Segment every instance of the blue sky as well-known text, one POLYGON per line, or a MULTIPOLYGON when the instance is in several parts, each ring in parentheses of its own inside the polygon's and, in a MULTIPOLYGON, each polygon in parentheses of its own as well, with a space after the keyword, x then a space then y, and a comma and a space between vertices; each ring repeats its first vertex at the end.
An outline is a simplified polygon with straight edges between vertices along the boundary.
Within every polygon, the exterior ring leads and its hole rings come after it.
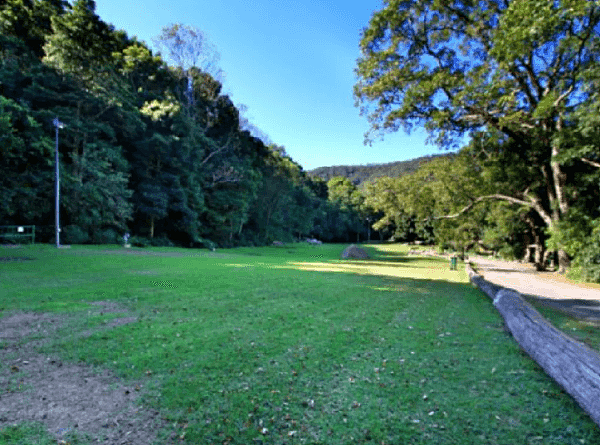
POLYGON ((346 0, 173 0, 168 2, 155 0, 97 0, 97 14, 105 21, 152 46, 152 40, 170 23, 180 23, 198 28, 206 33, 221 55, 221 67, 225 73, 224 90, 235 103, 247 105, 246 117, 271 138, 274 143, 284 146, 288 154, 306 170, 322 166, 393 162, 441 152, 435 145, 425 145, 426 134, 420 130, 414 130, 409 136, 402 132, 385 136, 385 141, 375 141, 371 147, 363 145, 364 134, 368 129, 367 118, 359 116, 359 109, 355 107, 352 91, 355 80, 353 71, 359 54, 360 31, 367 25, 372 13, 382 7, 381 0, 350 1, 346 0))

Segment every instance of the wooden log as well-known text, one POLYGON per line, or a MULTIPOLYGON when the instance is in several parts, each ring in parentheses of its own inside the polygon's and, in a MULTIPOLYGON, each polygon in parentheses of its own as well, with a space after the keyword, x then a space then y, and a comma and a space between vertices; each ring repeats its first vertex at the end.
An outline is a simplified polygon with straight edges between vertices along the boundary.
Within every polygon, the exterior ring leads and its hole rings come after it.
POLYGON ((475 272, 470 264, 466 263, 465 267, 470 279, 471 283, 477 287, 485 293, 491 300, 495 299, 496 295, 503 287, 497 285, 486 280, 480 275, 475 272))
POLYGON ((600 355, 595 351, 558 330, 527 302, 523 298, 518 292, 490 283, 481 276, 475 273, 468 264, 467 269, 472 283, 478 287, 489 297, 493 300, 494 304, 504 319, 507 327, 522 349, 553 379, 569 394, 592 419, 600 427, 600 355))
POLYGON ((519 344, 544 370, 551 377, 587 412, 596 424, 600 425, 600 355, 592 349, 568 336, 551 325, 541 314, 525 301, 519 293, 511 290, 502 289, 498 292, 494 300, 494 304, 503 317, 514 338, 519 344))

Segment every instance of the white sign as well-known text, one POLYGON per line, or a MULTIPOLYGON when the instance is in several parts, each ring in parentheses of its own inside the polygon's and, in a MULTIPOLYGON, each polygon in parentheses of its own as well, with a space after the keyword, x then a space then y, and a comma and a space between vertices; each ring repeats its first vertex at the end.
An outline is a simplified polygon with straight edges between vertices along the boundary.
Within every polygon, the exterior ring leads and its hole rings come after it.
POLYGON ((17 232, 19 233, 23 233, 24 231, 24 227, 20 226, 17 228, 17 232))

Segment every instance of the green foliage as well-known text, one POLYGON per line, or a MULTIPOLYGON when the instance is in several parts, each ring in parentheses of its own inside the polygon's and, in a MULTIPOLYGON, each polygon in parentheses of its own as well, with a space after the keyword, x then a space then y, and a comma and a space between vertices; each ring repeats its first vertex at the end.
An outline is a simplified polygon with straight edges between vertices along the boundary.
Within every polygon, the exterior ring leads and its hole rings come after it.
POLYGON ((91 0, 77 0, 66 13, 52 17, 52 32, 48 37, 44 50, 46 55, 44 59, 47 64, 63 72, 70 73, 90 84, 98 89, 104 79, 111 74, 107 70, 112 62, 112 54, 120 48, 118 38, 113 28, 101 20, 95 13, 95 2, 91 0))
POLYGON ((50 200, 48 182, 52 179, 51 154, 51 143, 49 138, 43 134, 42 127, 38 121, 33 117, 30 108, 4 96, 0 96, 0 151, 0 157, 2 161, 0 165, 0 213, 6 223, 11 222, 22 224, 33 222, 43 213, 50 211, 50 200))
MULTIPOLYGON (((34 224, 48 228, 53 225, 55 127, 50 122, 56 117, 66 124, 59 134, 59 161, 61 180, 61 224, 65 243, 120 243, 117 233, 132 232, 132 242, 142 245, 168 245, 173 242, 183 246, 265 244, 276 238, 287 240, 318 235, 314 223, 325 207, 333 219, 346 211, 328 204, 326 184, 311 179, 277 145, 269 148, 243 128, 247 126, 229 97, 221 94, 221 72, 216 64, 219 56, 200 30, 182 25, 169 25, 158 38, 166 56, 176 66, 169 66, 143 43, 106 23, 96 14, 94 0, 79 0, 71 4, 57 0, 11 0, 0 4, 0 148, 3 161, 0 166, 0 223, 34 224)), ((42 230, 41 241, 49 240, 50 230, 42 230)))
POLYGON ((148 238, 143 237, 139 236, 132 236, 129 240, 129 242, 132 246, 145 248, 150 246, 150 242, 148 238))
POLYGON ((592 232, 592 225, 595 223, 591 219, 588 213, 578 208, 571 208, 567 216, 549 231, 549 237, 545 244, 552 250, 556 250, 560 248, 564 249, 567 253, 573 257, 578 256, 590 242, 590 236, 592 232))
POLYGON ((43 54, 43 46, 48 35, 51 35, 51 22, 52 18, 63 14, 67 2, 63 0, 30 1, 26 0, 7 0, 0 3, 0 34, 4 36, 12 36, 17 38, 23 42, 40 58, 43 54))
POLYGON ((67 225, 61 228, 61 233, 60 237, 62 243, 69 244, 83 244, 87 243, 90 239, 90 235, 79 226, 77 225, 67 225))
POLYGON ((133 236, 128 240, 132 246, 144 248, 149 247, 174 247, 174 243, 165 236, 161 236, 150 238, 139 236, 133 236))
MULTIPOLYGON (((500 199, 531 209, 536 215, 536 231, 547 229, 554 231, 573 205, 580 205, 580 183, 599 173, 584 169, 583 174, 575 175, 582 163, 598 166, 597 125, 598 83, 600 68, 600 7, 597 2, 582 0, 499 2, 495 0, 471 2, 429 0, 387 1, 381 10, 374 13, 368 27, 362 32, 361 55, 356 68, 358 79, 354 92, 362 113, 368 115, 371 127, 366 139, 402 128, 408 131, 415 125, 423 125, 440 146, 456 147, 467 134, 472 138, 472 148, 493 160, 482 164, 490 177, 502 175, 504 188, 500 191, 484 190, 470 200, 500 199)), ((560 269, 566 267, 567 253, 559 248, 560 269)), ((470 190, 459 190, 458 202, 464 199, 462 193, 470 190)))
POLYGON ((600 283, 600 219, 597 219, 589 223, 592 229, 591 234, 584 239, 575 258, 575 266, 579 271, 583 280, 593 282, 600 283))
MULTIPOLYGON (((110 228, 106 229, 97 229, 92 232, 91 240, 93 244, 120 244, 121 238, 114 229, 110 228)), ((172 244, 169 246, 173 246, 172 244)))

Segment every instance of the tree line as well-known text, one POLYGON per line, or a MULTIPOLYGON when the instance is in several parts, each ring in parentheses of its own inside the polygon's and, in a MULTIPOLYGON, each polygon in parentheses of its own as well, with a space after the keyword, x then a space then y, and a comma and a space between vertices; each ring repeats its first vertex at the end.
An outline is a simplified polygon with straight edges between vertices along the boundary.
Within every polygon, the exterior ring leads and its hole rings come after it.
POLYGON ((409 160, 380 164, 356 165, 344 165, 324 167, 320 167, 307 172, 311 176, 320 178, 327 181, 335 177, 344 177, 349 179, 355 185, 360 187, 363 183, 370 182, 382 177, 399 177, 405 174, 414 173, 420 166, 424 162, 435 159, 441 156, 452 156, 452 154, 436 154, 438 155, 425 156, 409 160))
POLYGON ((71 4, 62 0, 4 0, 0 7, 0 224, 35 224, 38 228, 37 239, 51 240, 54 229, 54 171, 55 129, 52 122, 56 116, 66 125, 59 133, 61 184, 61 240, 66 243, 116 243, 127 231, 134 236, 130 240, 141 245, 222 246, 257 245, 311 236, 326 241, 358 240, 368 230, 351 210, 329 200, 327 184, 321 179, 309 177, 297 163, 243 116, 244 106, 236 106, 222 90, 223 74, 218 65, 218 52, 199 29, 178 24, 165 27, 155 42, 161 52, 155 54, 146 44, 107 23, 96 14, 93 0, 78 0, 71 4))

